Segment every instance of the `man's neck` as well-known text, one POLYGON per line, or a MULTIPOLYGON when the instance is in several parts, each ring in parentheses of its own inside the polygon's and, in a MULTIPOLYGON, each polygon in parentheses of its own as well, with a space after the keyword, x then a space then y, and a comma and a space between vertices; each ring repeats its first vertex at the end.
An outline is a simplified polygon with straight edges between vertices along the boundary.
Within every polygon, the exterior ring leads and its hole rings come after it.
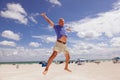
POLYGON ((62 27, 65 25, 58 25, 62 27))

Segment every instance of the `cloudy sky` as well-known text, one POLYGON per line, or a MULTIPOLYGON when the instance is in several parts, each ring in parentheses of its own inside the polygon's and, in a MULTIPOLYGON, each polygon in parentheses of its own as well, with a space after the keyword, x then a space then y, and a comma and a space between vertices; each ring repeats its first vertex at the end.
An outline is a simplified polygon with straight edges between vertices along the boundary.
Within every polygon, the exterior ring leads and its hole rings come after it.
MULTIPOLYGON (((65 20, 65 27, 70 27, 72 31, 68 33, 68 46, 70 51, 71 59, 82 58, 92 59, 96 59, 101 58, 99 59, 112 58, 118 56, 120 56, 120 0, 74 0, 76 1, 70 0, 0 0, 0 60, 1 62, 6 61, 30 61, 47 60, 50 55, 51 55, 53 46, 54 46, 56 39, 55 31, 51 28, 48 24, 40 15, 40 13, 45 12, 50 19, 56 24, 58 23, 58 19, 60 18, 64 18, 65 20)), ((57 59, 65 59, 63 54, 59 54, 56 58, 57 59)))

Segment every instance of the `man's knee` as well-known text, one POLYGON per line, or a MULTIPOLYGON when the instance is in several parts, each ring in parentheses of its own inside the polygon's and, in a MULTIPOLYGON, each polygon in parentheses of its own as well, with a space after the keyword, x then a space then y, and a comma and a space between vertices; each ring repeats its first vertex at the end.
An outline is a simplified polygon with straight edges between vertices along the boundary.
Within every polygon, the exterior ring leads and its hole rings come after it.
POLYGON ((66 55, 66 59, 70 59, 70 57, 69 53, 64 54, 66 55))
POLYGON ((70 59, 70 55, 68 53, 68 59, 70 59))
POLYGON ((57 55, 57 51, 53 51, 53 52, 52 56, 56 57, 57 55))

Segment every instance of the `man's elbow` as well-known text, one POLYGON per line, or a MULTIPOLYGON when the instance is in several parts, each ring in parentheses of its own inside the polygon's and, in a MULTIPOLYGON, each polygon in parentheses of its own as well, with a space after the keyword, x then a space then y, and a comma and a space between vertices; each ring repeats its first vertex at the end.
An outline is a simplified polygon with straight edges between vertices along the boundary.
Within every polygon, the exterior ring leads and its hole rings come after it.
POLYGON ((54 27, 54 24, 50 24, 50 26, 54 27))

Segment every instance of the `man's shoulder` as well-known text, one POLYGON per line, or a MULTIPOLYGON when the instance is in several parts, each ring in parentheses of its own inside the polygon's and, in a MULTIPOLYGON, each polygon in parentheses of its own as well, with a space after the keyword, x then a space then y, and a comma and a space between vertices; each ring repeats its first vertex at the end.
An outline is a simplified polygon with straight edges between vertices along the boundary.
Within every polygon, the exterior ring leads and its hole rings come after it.
POLYGON ((59 28, 59 25, 54 25, 54 28, 59 28))
POLYGON ((54 25, 56 27, 60 25, 54 25))

